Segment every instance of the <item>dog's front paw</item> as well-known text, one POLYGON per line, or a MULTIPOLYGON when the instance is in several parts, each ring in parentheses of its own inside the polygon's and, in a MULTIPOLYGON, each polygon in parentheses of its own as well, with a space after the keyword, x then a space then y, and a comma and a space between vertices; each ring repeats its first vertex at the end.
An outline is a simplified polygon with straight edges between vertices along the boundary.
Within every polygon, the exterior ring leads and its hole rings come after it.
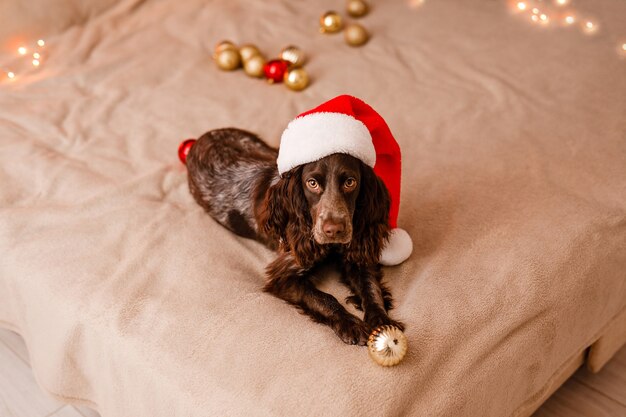
POLYGON ((367 342, 370 332, 370 327, 365 322, 355 317, 353 318, 343 318, 334 323, 333 329, 339 338, 346 344, 365 346, 367 342))
POLYGON ((389 319, 387 324, 395 327, 401 330, 402 331, 404 331, 406 326, 402 323, 402 322, 390 319, 389 319))
POLYGON ((390 318, 385 314, 366 314, 364 319, 367 324, 373 329, 383 325, 390 325, 396 327, 402 331, 406 330, 405 329, 405 325, 401 322, 390 318))
POLYGON ((349 296, 345 299, 346 303, 350 304, 357 309, 357 310, 362 311, 362 301, 360 297, 354 294, 349 296))

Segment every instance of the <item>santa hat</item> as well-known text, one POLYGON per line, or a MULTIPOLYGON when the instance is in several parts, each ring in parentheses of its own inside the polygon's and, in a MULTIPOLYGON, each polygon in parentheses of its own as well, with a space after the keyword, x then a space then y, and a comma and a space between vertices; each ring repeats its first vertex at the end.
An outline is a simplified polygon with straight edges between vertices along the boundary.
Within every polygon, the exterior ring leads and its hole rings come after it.
POLYGON ((341 95, 324 103, 317 107, 301 114, 289 123, 282 135, 277 163, 280 175, 295 167, 318 160, 335 153, 344 153, 359 159, 372 168, 388 189, 391 200, 389 215, 389 224, 392 229, 388 242, 382 252, 379 262, 384 265, 398 265, 409 257, 412 251, 412 240, 406 231, 397 227, 397 221, 399 208, 401 175, 401 154, 400 149, 384 119, 371 107, 360 99, 346 95, 341 95))

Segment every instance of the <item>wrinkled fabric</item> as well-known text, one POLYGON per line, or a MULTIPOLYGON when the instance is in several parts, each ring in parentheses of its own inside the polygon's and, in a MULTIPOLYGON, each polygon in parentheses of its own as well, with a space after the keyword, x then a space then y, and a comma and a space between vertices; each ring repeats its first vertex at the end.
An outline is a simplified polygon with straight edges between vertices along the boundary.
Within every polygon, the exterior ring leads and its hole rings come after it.
MULTIPOLYGON (((99 3, 87 14, 83 8, 56 13, 20 39, 29 44, 44 36, 47 43, 42 64, 36 71, 15 55, 13 37, 1 31, 0 68, 23 68, 15 80, 0 82, 0 325, 17 330, 26 340, 37 381, 46 391, 69 402, 88 402, 105 417, 316 415, 521 416, 566 364, 572 364, 626 306, 626 65, 616 49, 625 29, 626 3, 609 0, 575 2, 593 11, 602 25, 593 37, 578 30, 536 26, 509 11, 506 1, 428 1, 416 9, 406 1, 374 2, 371 13, 361 21, 373 36, 363 48, 348 48, 341 35, 320 35, 316 21, 325 10, 344 7, 336 2, 119 0, 99 3), (288 122, 302 112, 344 92, 362 98, 384 116, 404 154, 399 224, 412 236, 415 251, 403 265, 384 269, 397 306, 390 315, 407 323, 408 355, 400 366, 387 370, 372 363, 364 348, 344 345, 328 327, 315 324, 281 301, 261 292, 265 267, 274 255, 260 244, 233 235, 208 217, 190 196, 176 150, 179 142, 214 128, 233 126, 254 131, 275 147, 288 122), (300 94, 235 72, 218 71, 211 59, 213 44, 223 39, 255 44, 271 58, 289 43, 306 50, 312 85, 300 94)), ((44 1, 28 1, 11 14, 0 14, 0 27, 33 21, 44 1)), ((321 286, 343 300, 347 294, 332 269, 318 276, 321 286)))

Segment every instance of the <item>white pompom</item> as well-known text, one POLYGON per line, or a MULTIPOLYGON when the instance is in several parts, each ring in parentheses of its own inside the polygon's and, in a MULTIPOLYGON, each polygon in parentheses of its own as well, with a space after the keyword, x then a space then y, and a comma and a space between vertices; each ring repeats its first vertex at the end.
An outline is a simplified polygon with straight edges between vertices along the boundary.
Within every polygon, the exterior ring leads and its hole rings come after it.
POLYGON ((406 231, 400 228, 396 228, 391 230, 389 237, 389 241, 382 251, 379 263, 386 266, 398 265, 404 261, 411 255, 413 248, 412 240, 406 231))

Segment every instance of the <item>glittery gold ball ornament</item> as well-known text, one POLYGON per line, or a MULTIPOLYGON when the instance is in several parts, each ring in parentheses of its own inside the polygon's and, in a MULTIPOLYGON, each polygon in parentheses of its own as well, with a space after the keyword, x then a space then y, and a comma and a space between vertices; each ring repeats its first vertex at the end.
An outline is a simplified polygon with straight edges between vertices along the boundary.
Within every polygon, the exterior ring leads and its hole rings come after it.
POLYGON ((224 40, 217 43, 214 49, 214 58, 216 58, 219 53, 225 50, 235 50, 236 52, 237 48, 236 45, 232 42, 228 40, 224 40))
POLYGON ((215 59, 216 63, 219 68, 223 70, 230 71, 238 68, 241 63, 241 59, 238 51, 231 49, 224 49, 216 54, 215 59))
POLYGON ((341 16, 337 13, 333 11, 329 11, 325 13, 320 17, 320 33, 335 33, 341 30, 342 26, 342 21, 341 16))
POLYGON ((349 15, 356 18, 364 16, 369 12, 369 6, 367 2, 363 0, 348 0, 346 5, 347 11, 349 15))
POLYGON ((369 35, 365 28, 359 24, 353 23, 348 25, 345 29, 344 34, 346 43, 351 46, 360 46, 365 44, 369 40, 369 35))
POLYGON ((244 70, 247 75, 254 77, 260 78, 264 76, 264 66, 266 62, 264 58, 260 55, 255 55, 244 61, 244 70))
POLYGON ((406 337, 401 330, 394 326, 388 325, 378 326, 370 335, 367 344, 369 354, 373 361, 382 366, 393 366, 401 362, 407 352, 408 344, 406 337))
POLYGON ((252 58, 253 57, 259 55, 263 56, 262 55, 258 48, 254 45, 250 44, 245 44, 247 45, 244 45, 239 48, 239 52, 242 60, 245 62, 252 58))
POLYGON ((304 69, 300 68, 294 68, 289 70, 285 73, 283 81, 286 86, 292 90, 296 91, 300 91, 306 88, 309 83, 309 79, 308 75, 304 69))
POLYGON ((280 58, 290 63, 291 67, 301 67, 305 62, 306 58, 304 52, 299 48, 295 46, 291 45, 282 49, 280 54, 280 58))

